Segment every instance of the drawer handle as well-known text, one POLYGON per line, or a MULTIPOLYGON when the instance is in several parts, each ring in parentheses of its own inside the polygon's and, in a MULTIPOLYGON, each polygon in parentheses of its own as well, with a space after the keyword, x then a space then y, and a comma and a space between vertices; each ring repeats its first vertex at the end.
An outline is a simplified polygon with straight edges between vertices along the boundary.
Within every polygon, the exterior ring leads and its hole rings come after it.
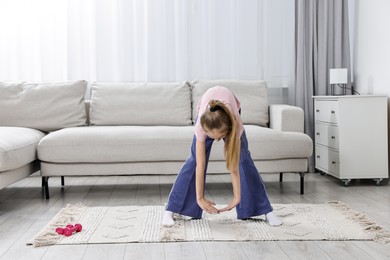
POLYGON ((316 135, 319 136, 321 134, 318 132, 316 132, 316 135))
POLYGON ((331 139, 335 139, 335 136, 331 136, 331 139))
POLYGON ((315 156, 319 159, 320 157, 320 155, 315 156))
POLYGON ((318 109, 316 109, 316 112, 320 112, 320 110, 318 109))
POLYGON ((335 111, 333 110, 331 110, 331 114, 335 114, 335 111))
POLYGON ((334 161, 331 162, 332 164, 336 164, 336 162, 334 161))

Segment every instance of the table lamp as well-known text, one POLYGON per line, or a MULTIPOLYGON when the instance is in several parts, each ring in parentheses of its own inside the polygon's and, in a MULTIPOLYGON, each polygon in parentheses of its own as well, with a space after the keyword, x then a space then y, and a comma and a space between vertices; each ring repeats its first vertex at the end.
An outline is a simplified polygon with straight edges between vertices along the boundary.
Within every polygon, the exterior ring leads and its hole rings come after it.
POLYGON ((333 68, 335 69, 330 69, 329 78, 329 82, 331 86, 331 95, 335 95, 335 85, 338 85, 343 90, 342 95, 346 95, 346 89, 347 91, 346 84, 348 83, 347 72, 347 68, 333 68))

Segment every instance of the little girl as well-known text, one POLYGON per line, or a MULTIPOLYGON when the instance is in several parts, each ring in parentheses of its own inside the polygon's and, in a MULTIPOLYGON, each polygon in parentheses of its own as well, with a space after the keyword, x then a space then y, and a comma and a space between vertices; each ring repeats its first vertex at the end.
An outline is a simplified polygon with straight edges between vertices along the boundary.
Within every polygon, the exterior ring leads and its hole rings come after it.
POLYGON ((230 210, 236 207, 237 219, 244 219, 265 214, 266 220, 272 226, 282 225, 281 219, 273 212, 266 192, 265 187, 250 155, 246 136, 240 114, 240 103, 230 90, 220 85, 207 90, 198 102, 198 117, 195 124, 195 133, 191 149, 191 154, 184 164, 171 190, 162 223, 164 225, 169 226, 174 224, 173 213, 177 213, 197 219, 201 218, 203 211, 214 214, 230 210), (224 139, 224 153, 226 160, 226 166, 231 175, 233 190, 233 199, 226 207, 219 209, 215 208, 215 203, 204 197, 205 177, 212 144, 214 141, 219 141, 224 139))

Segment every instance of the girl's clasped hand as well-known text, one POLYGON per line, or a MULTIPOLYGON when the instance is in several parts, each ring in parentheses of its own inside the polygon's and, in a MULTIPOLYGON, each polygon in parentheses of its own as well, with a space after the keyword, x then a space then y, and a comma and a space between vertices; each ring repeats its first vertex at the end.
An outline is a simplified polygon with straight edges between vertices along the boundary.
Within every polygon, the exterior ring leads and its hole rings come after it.
POLYGON ((239 203, 239 199, 233 199, 226 207, 220 208, 219 209, 215 207, 216 205, 216 203, 212 201, 205 198, 198 200, 197 202, 200 208, 202 208, 202 210, 210 214, 216 214, 231 210, 236 207, 239 203))

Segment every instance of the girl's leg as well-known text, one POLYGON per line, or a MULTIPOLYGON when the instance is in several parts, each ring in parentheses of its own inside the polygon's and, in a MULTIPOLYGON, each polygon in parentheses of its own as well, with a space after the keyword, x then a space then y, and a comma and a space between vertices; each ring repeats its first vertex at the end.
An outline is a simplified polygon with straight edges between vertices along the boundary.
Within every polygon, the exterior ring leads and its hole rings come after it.
MULTIPOLYGON (((202 218, 202 209, 198 205, 196 199, 196 185, 195 181, 196 161, 196 138, 194 135, 193 142, 191 148, 191 153, 189 157, 184 164, 179 173, 176 179, 169 196, 167 205, 165 210, 196 218, 202 218)), ((206 155, 205 178, 206 180, 206 171, 209 159, 212 143, 215 140, 207 137, 206 140, 206 155)))
POLYGON ((264 184, 254 163, 251 157, 249 152, 247 139, 244 131, 241 138, 241 150, 239 167, 240 175, 240 180, 241 198, 240 203, 236 206, 237 215, 238 219, 244 219, 255 216, 266 214, 272 212, 272 207, 268 198, 264 184))

